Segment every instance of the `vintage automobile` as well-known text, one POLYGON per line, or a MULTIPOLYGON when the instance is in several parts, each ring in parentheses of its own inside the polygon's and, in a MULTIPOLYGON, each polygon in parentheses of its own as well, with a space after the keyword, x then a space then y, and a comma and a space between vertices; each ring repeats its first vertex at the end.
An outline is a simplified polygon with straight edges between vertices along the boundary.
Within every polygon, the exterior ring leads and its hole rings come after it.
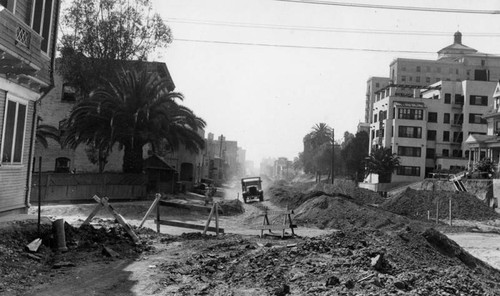
POLYGON ((262 181, 260 177, 250 177, 248 178, 243 178, 241 179, 242 189, 242 194, 244 203, 247 203, 248 200, 253 199, 258 199, 259 201, 263 201, 264 199, 264 193, 262 189, 262 181))

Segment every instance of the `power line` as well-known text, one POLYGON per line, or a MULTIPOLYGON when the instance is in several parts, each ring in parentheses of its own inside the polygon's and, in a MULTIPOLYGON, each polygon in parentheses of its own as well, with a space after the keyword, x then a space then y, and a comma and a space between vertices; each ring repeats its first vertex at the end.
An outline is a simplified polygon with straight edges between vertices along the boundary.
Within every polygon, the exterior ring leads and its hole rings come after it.
POLYGON ((282 44, 259 43, 241 42, 228 41, 210 40, 191 39, 179 38, 174 38, 174 41, 190 42, 203 43, 208 43, 230 45, 254 46, 267 47, 285 48, 306 49, 329 50, 350 51, 376 52, 391 53, 397 53, 420 54, 435 54, 435 52, 420 51, 402 50, 371 49, 369 48, 357 48, 339 47, 317 46, 288 45, 282 44))
MULTIPOLYGON (((406 31, 384 30, 365 29, 345 28, 321 27, 297 26, 290 26, 270 24, 224 22, 207 20, 183 19, 175 18, 170 18, 166 21, 174 23, 196 24, 205 25, 222 26, 233 27, 256 28, 268 29, 285 30, 307 31, 330 32, 365 34, 376 34, 399 35, 410 35, 433 36, 448 36, 453 33, 447 32, 419 31, 406 31)), ((462 33, 465 35, 479 37, 499 37, 500 33, 462 33)))
POLYGON ((339 6, 361 8, 389 9, 394 10, 422 11, 427 12, 436 12, 453 13, 476 14, 488 14, 493 15, 500 14, 500 10, 478 10, 464 9, 442 8, 418 7, 405 6, 387 5, 368 4, 358 3, 334 2, 329 1, 313 0, 275 0, 273 1, 288 2, 307 4, 326 5, 335 6, 339 6))

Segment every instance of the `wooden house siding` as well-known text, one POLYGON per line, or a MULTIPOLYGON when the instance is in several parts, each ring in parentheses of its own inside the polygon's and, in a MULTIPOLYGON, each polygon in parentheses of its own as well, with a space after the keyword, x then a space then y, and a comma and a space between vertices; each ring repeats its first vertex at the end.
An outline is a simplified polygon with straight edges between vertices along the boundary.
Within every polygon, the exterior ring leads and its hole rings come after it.
MULTIPOLYGON (((28 164, 30 160, 30 149, 32 134, 34 106, 35 102, 29 100, 28 102, 27 114, 23 150, 22 163, 19 165, 2 165, 0 168, 0 212, 23 208, 27 207, 25 201, 26 197, 28 169, 28 164)), ((3 128, 6 102, 6 92, 0 89, 0 131, 3 132, 3 128)))

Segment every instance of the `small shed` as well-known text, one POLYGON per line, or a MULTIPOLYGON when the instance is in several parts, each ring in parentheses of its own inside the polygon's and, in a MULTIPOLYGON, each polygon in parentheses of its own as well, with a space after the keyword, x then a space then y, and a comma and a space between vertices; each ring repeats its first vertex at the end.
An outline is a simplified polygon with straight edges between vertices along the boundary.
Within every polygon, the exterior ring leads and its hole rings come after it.
POLYGON ((160 157, 156 155, 153 155, 144 160, 144 164, 143 168, 148 178, 147 187, 147 192, 159 192, 172 193, 174 192, 176 180, 178 179, 178 173, 175 169, 170 166, 160 157))

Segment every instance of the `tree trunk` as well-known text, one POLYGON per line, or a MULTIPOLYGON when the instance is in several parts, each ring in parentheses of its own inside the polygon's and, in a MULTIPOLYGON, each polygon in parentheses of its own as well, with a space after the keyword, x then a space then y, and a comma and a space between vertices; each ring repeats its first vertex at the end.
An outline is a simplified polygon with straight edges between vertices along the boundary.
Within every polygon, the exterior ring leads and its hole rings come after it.
POLYGON ((124 149, 123 164, 123 173, 133 173, 138 174, 142 173, 143 169, 142 146, 138 143, 134 143, 133 147, 130 145, 125 145, 124 149))

